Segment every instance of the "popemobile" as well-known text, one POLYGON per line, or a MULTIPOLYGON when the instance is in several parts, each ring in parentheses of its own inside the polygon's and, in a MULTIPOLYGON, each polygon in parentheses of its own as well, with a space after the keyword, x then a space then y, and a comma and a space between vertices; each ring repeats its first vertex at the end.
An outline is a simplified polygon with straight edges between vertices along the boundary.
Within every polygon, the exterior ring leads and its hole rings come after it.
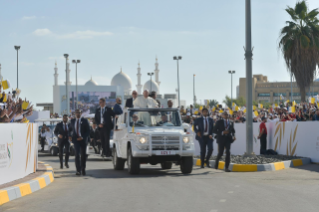
POLYGON ((118 116, 118 121, 114 129, 113 146, 113 165, 115 170, 123 170, 125 166, 125 162, 127 162, 128 170, 129 174, 139 174, 141 164, 149 164, 154 165, 161 164, 162 169, 171 169, 173 163, 180 165, 180 169, 183 174, 188 174, 192 172, 193 163, 194 147, 193 132, 189 130, 190 126, 187 124, 182 124, 180 113, 177 108, 170 108, 166 109, 156 108, 130 108, 124 110, 122 115, 118 116))

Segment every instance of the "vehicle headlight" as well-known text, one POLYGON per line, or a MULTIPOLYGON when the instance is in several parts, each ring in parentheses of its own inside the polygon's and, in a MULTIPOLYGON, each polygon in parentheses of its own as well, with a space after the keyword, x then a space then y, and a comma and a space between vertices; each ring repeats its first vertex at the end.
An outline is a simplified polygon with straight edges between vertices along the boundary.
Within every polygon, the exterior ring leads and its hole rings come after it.
POLYGON ((189 137, 185 137, 184 136, 183 141, 185 144, 189 143, 189 137))
POLYGON ((141 137, 139 141, 140 141, 141 144, 145 144, 147 140, 146 139, 145 137, 141 137))

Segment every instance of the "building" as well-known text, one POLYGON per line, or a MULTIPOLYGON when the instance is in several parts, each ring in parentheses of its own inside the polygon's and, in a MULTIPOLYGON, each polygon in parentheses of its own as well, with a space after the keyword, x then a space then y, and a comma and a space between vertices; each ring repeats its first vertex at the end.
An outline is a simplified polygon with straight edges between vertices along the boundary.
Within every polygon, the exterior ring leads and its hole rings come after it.
MULTIPOLYGON (((69 62, 67 62, 66 75, 66 81, 63 85, 59 85, 58 78, 58 68, 55 62, 54 74, 53 97, 53 103, 38 103, 37 106, 43 107, 53 113, 63 114, 67 112, 66 93, 66 84, 68 87, 70 110, 74 111, 77 105, 86 113, 93 113, 98 105, 99 99, 103 97, 106 99, 108 106, 113 107, 115 103, 116 98, 120 97, 125 100, 131 97, 131 92, 134 90, 132 80, 121 68, 119 73, 114 76, 111 81, 111 85, 98 85, 92 78, 83 85, 78 85, 78 94, 76 94, 76 87, 70 80, 70 73, 69 62)), ((138 62, 137 75, 137 82, 136 89, 139 95, 142 95, 143 90, 156 91, 157 93, 157 98, 161 103, 161 107, 167 107, 167 101, 172 100, 174 106, 178 107, 178 97, 177 93, 167 94, 161 94, 160 91, 159 71, 158 66, 159 66, 157 58, 156 58, 154 74, 155 80, 148 79, 143 85, 140 77, 142 76, 140 64, 138 62)), ((186 105, 186 101, 180 101, 186 105)), ((123 106, 126 101, 122 101, 123 106)))
MULTIPOLYGON (((295 81, 292 84, 292 95, 291 92, 291 82, 269 82, 267 76, 259 75, 253 75, 252 83, 253 93, 253 101, 274 103, 275 102, 280 101, 281 94, 285 99, 291 99, 291 95, 296 102, 300 102, 301 100, 300 90, 295 81)), ((246 100, 246 78, 239 78, 239 96, 237 97, 242 97, 246 100)), ((319 92, 319 79, 317 79, 306 94, 308 96, 317 95, 319 92)))

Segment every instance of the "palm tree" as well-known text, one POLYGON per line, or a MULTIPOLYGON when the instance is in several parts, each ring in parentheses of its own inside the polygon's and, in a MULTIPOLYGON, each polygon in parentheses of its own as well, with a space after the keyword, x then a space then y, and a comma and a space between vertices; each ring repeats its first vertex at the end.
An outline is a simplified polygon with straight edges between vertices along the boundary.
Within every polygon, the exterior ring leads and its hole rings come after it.
POLYGON ((216 107, 217 107, 218 103, 218 101, 213 99, 214 100, 209 100, 209 105, 211 108, 216 107))
POLYGON ((318 8, 311 11, 309 11, 305 0, 303 0, 296 3, 295 8, 287 7, 286 11, 290 16, 292 20, 286 22, 286 26, 281 29, 280 35, 279 48, 283 55, 287 68, 288 72, 294 76, 296 80, 297 84, 300 89, 301 97, 301 101, 305 101, 306 92, 306 88, 310 86, 314 79, 314 74, 316 70, 316 67, 319 63, 319 21, 317 17, 319 13, 318 8))

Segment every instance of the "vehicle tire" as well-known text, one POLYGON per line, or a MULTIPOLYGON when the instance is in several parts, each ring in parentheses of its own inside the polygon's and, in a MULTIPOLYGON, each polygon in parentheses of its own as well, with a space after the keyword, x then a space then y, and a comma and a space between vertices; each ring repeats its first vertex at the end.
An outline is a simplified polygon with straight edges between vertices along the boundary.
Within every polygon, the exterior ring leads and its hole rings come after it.
POLYGON ((150 163, 150 165, 157 165, 159 163, 150 163))
POLYGON ((171 169, 172 167, 172 162, 162 162, 161 165, 162 169, 171 169))
POLYGON ((138 174, 140 170, 140 163, 139 158, 137 158, 133 157, 131 148, 129 148, 127 152, 128 152, 127 159, 128 172, 131 174, 138 174))
POLYGON ((184 157, 181 159, 180 166, 181 172, 184 174, 188 174, 192 172, 193 164, 193 157, 184 157))
POLYGON ((57 148, 51 148, 50 152, 52 156, 57 156, 58 154, 58 152, 57 148))
POLYGON ((125 160, 121 158, 118 158, 116 148, 115 146, 112 151, 114 153, 112 154, 113 156, 112 160, 113 164, 114 170, 123 170, 125 166, 125 160))
POLYGON ((72 147, 70 147, 70 156, 75 156, 75 149, 72 147))

